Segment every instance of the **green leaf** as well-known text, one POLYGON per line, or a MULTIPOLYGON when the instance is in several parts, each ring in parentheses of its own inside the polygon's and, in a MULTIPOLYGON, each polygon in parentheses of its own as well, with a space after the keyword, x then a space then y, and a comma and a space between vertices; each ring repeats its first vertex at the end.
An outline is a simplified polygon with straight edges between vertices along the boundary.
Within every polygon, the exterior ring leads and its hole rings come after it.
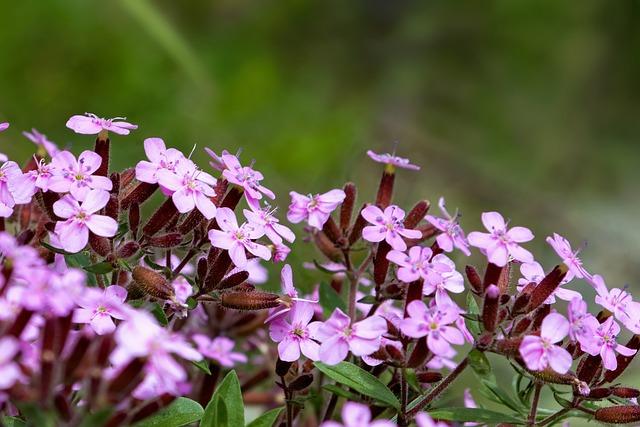
POLYGON ((208 360, 204 359, 203 359, 199 361, 192 361, 192 364, 198 368, 200 370, 208 375, 211 375, 211 373, 208 360))
POLYGON ((168 323, 168 319, 163 309, 159 303, 155 302, 153 303, 152 303, 150 307, 150 311, 156 319, 161 325, 166 326, 168 323))
POLYGON ((18 403, 17 406, 21 413, 27 421, 27 425, 32 425, 40 427, 53 427, 57 425, 56 414, 51 411, 44 411, 39 405, 32 403, 18 403))
MULTIPOLYGON (((467 309, 468 307, 468 313, 475 316, 479 315, 479 308, 475 299, 472 292, 468 292, 466 299, 467 309)), ((467 327, 472 334, 476 337, 480 335, 481 331, 480 325, 478 321, 465 318, 464 320, 467 327)))
POLYGON ((251 422, 247 424, 247 427, 272 427, 277 420, 280 414, 284 408, 280 407, 281 408, 276 408, 266 412, 251 422))
POLYGON ((22 427, 27 425, 26 422, 19 418, 15 417, 4 416, 0 419, 1 425, 2 425, 6 427, 22 427))
POLYGON ((89 272, 96 274, 105 274, 110 272, 113 271, 113 267, 112 263, 108 262, 104 261, 106 262, 101 262, 83 267, 83 269, 89 272))
POLYGON ((315 366, 326 375, 339 383, 347 386, 364 395, 372 398, 388 406, 398 409, 400 404, 397 398, 386 385, 381 382, 375 377, 352 363, 346 362, 342 362, 336 365, 332 366, 319 362, 315 362, 315 366))
POLYGON ((107 407, 99 410, 94 413, 87 414, 82 417, 82 421, 79 427, 92 427, 101 426, 105 424, 113 412, 113 408, 107 407))
POLYGON ((333 312, 336 308, 340 308, 343 312, 347 311, 346 305, 344 301, 336 291, 327 283, 324 282, 320 284, 319 290, 319 294, 320 304, 322 306, 325 317, 329 317, 333 312))
POLYGON ((477 349, 472 349, 468 356, 470 365, 476 375, 482 378, 490 376, 492 369, 489 361, 485 354, 477 349))
POLYGON ((170 405, 151 416, 142 420, 134 425, 134 427, 178 427, 187 425, 196 422, 202 418, 204 411, 202 407, 199 403, 187 398, 179 397, 174 401, 170 405))
POLYGON ((359 396, 355 393, 354 393, 335 384, 325 384, 322 388, 331 393, 335 394, 340 397, 342 397, 348 400, 355 401, 359 400, 359 396))
POLYGON ((219 385, 205 409, 200 426, 203 427, 212 427, 227 426, 232 427, 244 425, 244 407, 240 385, 237 375, 235 371, 230 371, 219 385))
POLYGON ((495 402, 500 403, 517 412, 522 412, 526 409, 521 405, 506 392, 493 382, 486 380, 481 380, 481 384, 484 386, 483 390, 485 395, 487 397, 495 402))
POLYGON ((40 241, 40 245, 52 252, 60 254, 67 256, 68 255, 75 255, 71 253, 64 250, 60 248, 57 248, 43 241, 40 241))
POLYGON ((456 408, 437 409, 429 411, 429 415, 433 418, 442 420, 462 422, 472 422, 487 423, 493 425, 503 423, 523 424, 524 421, 511 415, 501 413, 479 408, 470 408, 458 407, 456 408))
POLYGON ((79 252, 75 254, 69 254, 65 255, 65 261, 69 267, 79 268, 83 268, 91 264, 91 260, 89 256, 84 252, 79 252))
POLYGON ((356 302, 363 304, 375 304, 378 302, 375 296, 371 295, 367 295, 365 296, 356 302))

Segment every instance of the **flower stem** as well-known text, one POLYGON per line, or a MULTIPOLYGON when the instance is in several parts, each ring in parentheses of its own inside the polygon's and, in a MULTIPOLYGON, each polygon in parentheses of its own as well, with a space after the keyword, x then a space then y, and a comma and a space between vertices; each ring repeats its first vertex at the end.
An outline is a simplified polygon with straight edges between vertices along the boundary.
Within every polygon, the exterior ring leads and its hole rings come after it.
POLYGON ((536 419, 537 409, 539 402, 542 386, 543 384, 539 382, 536 382, 534 392, 533 399, 528 420, 528 426, 536 426, 536 419))
POLYGON ((408 418, 412 418, 419 412, 424 409, 427 405, 440 396, 441 393, 445 391, 448 387, 465 369, 468 366, 469 360, 468 356, 462 360, 454 370, 450 372, 448 376, 443 379, 437 386, 432 389, 430 393, 425 396, 411 409, 407 413, 408 418))
POLYGON ((541 421, 541 422, 537 425, 542 426, 553 423, 555 421, 562 416, 571 410, 573 408, 564 408, 549 416, 541 421))

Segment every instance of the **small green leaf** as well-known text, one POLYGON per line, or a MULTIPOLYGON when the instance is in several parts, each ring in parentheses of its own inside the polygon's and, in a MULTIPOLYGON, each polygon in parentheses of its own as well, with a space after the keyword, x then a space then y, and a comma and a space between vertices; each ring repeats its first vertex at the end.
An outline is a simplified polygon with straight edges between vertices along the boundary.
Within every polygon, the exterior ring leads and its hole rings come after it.
POLYGON ((347 311, 345 302, 335 290, 328 284, 324 282, 320 284, 319 290, 319 294, 320 304, 322 306, 325 317, 329 317, 333 312, 336 308, 340 308, 343 312, 347 311))
POLYGON ((483 394, 488 398, 492 400, 497 403, 500 403, 517 412, 523 412, 524 408, 514 399, 497 385, 493 382, 484 379, 480 381, 483 387, 483 394))
POLYGON ((108 262, 104 261, 106 262, 101 262, 83 267, 83 269, 89 272, 96 274, 105 274, 110 272, 113 271, 113 267, 112 263, 108 262))
POLYGON ((470 408, 459 407, 455 408, 437 409, 429 411, 429 415, 433 418, 442 420, 462 422, 470 422, 487 423, 493 425, 504 423, 523 424, 523 420, 510 415, 479 408, 470 408))
POLYGON ((18 403, 17 406, 21 413, 27 421, 27 425, 32 425, 40 427, 53 427, 57 425, 56 414, 51 411, 46 411, 38 405, 31 403, 18 403))
POLYGON ((40 245, 52 252, 60 254, 67 256, 68 255, 75 255, 60 248, 57 248, 43 241, 40 241, 40 245))
POLYGON ((230 371, 225 377, 216 390, 206 407, 202 418, 201 427, 212 427, 227 426, 232 427, 244 425, 244 407, 240 385, 237 375, 235 371, 230 371))
POLYGON ((87 414, 82 417, 82 421, 79 427, 90 427, 101 426, 105 424, 113 412, 113 408, 107 407, 99 410, 94 413, 87 414))
POLYGON ((365 296, 356 302, 363 304, 373 304, 377 303, 377 300, 375 296, 371 295, 367 295, 365 296))
POLYGON ((78 268, 83 268, 91 264, 91 260, 89 256, 84 252, 79 252, 75 254, 69 254, 65 255, 65 261, 69 267, 78 268))
POLYGON ((22 427, 27 425, 25 421, 19 418, 15 417, 4 416, 0 419, 1 425, 2 425, 6 427, 22 427))
POLYGON ((276 408, 266 412, 251 422, 247 424, 247 427, 272 427, 277 420, 280 414, 284 408, 280 407, 281 408, 276 408))
POLYGON ((355 393, 354 393, 335 384, 327 384, 322 386, 322 388, 331 393, 335 394, 340 397, 342 397, 348 400, 355 401, 359 400, 359 396, 355 393))
POLYGON ((348 362, 342 362, 333 366, 325 364, 321 362, 315 362, 316 367, 327 376, 341 384, 345 385, 362 394, 394 408, 398 409, 400 404, 397 398, 386 385, 381 382, 374 376, 355 365, 348 362))
POLYGON ((170 405, 151 416, 142 420, 134 425, 134 427, 178 427, 187 425, 196 422, 202 418, 204 411, 202 407, 199 403, 187 398, 179 397, 174 401, 170 405))
POLYGON ((477 376, 482 377, 486 377, 491 374, 492 370, 490 363, 488 359, 484 353, 476 349, 470 351, 468 356, 470 365, 477 376))
POLYGON ((192 364, 198 368, 200 370, 208 375, 211 375, 211 373, 208 360, 204 359, 203 359, 199 361, 192 361, 192 364))
MULTIPOLYGON (((472 292, 468 292, 466 299, 467 306, 469 314, 475 316, 479 315, 479 308, 475 299, 472 292)), ((481 332, 480 323, 476 320, 472 320, 468 318, 464 319, 467 328, 476 338, 481 332)))
POLYGON ((161 325, 165 326, 168 324, 168 320, 164 311, 160 304, 156 302, 153 302, 150 307, 150 311, 156 319, 161 325))

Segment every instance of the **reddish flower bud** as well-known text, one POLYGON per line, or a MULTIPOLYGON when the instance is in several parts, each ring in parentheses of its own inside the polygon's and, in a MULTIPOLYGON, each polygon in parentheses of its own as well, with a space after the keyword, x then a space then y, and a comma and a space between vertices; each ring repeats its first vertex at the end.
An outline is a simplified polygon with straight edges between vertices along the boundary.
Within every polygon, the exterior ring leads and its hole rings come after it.
MULTIPOLYGON (((631 356, 624 356, 620 354, 617 355, 617 366, 616 370, 610 371, 606 371, 604 377, 605 381, 612 382, 622 374, 627 368, 637 353, 631 356)), ((626 345, 626 347, 636 350, 640 350, 640 334, 635 334, 629 341, 626 345)))
POLYGON ((163 300, 171 300, 175 295, 174 289, 167 281, 165 277, 150 269, 142 266, 137 266, 133 269, 132 276, 138 288, 146 294, 163 300))
POLYGON ((530 300, 528 308, 530 311, 538 307, 546 301, 549 296, 556 290, 568 272, 568 266, 562 264, 555 267, 531 292, 530 300))
POLYGON ((108 202, 104 210, 105 215, 117 221, 119 217, 120 210, 120 206, 117 194, 111 194, 108 202))
POLYGON ((105 237, 98 236, 90 232, 89 235, 89 244, 92 249, 100 256, 105 257, 111 253, 111 243, 109 239, 105 237))
POLYGON ((339 262, 343 259, 341 250, 337 248, 335 244, 330 240, 324 232, 317 232, 313 234, 314 242, 316 246, 326 257, 335 262, 339 262))
POLYGON ((208 270, 208 265, 207 258, 202 257, 198 260, 197 267, 197 274, 198 282, 199 282, 203 281, 207 274, 208 270))
POLYGON ((183 234, 187 234, 195 229, 198 225, 201 222, 205 219, 198 209, 195 209, 189 213, 186 217, 178 226, 178 231, 183 234))
POLYGON ((177 246, 181 243, 183 239, 183 235, 177 231, 172 233, 168 233, 160 236, 151 237, 147 240, 148 246, 158 248, 172 248, 177 246))
POLYGON ((102 159, 101 163, 99 167, 94 173, 94 175, 101 176, 107 176, 109 167, 110 157, 110 141, 108 137, 104 136, 100 133, 97 137, 94 150, 102 159))
POLYGON ((522 338, 508 338, 495 341, 493 350, 497 353, 512 357, 519 355, 519 347, 522 341, 522 338))
POLYGON ((374 265, 374 281, 378 286, 384 283, 386 279, 390 261, 386 258, 391 248, 389 244, 385 241, 381 241, 378 245, 376 253, 373 261, 374 265))
POLYGON ((369 223, 361 214, 362 210, 368 206, 368 204, 364 204, 359 212, 354 224, 349 235, 349 246, 351 246, 361 238, 363 229, 369 223))
POLYGON ((393 197, 393 189, 395 177, 395 172, 393 167, 385 167, 380 182, 376 199, 376 203, 380 208, 384 210, 390 204, 393 197))
POLYGON ((482 280, 475 267, 470 265, 465 266, 465 271, 467 278, 475 293, 479 295, 483 294, 483 290, 484 288, 482 280))
POLYGON ((127 168, 119 173, 120 179, 120 188, 123 189, 127 187, 132 183, 135 178, 136 172, 135 173, 135 168, 127 168))
POLYGON ((486 289, 489 285, 494 284, 494 285, 498 283, 500 279, 502 273, 503 267, 500 267, 492 263, 488 263, 485 273, 483 281, 483 289, 486 289))
POLYGON ((421 200, 411 209, 405 218, 404 223, 405 228, 414 229, 426 215, 430 207, 429 201, 425 200, 421 200))
POLYGON ((227 251, 223 251, 216 259, 210 269, 207 276, 205 278, 203 285, 203 289, 204 293, 210 292, 217 287, 227 273, 231 265, 231 260, 227 251))
POLYGON ((129 208, 128 217, 129 227, 135 239, 137 237, 138 229, 140 222, 140 212, 138 203, 132 203, 129 208))
POLYGON ((312 373, 307 373, 299 376, 289 383, 288 387, 292 390, 297 391, 301 391, 305 389, 310 386, 313 382, 314 377, 312 373))
POLYGON ((621 405, 619 406, 615 406, 597 409, 595 413, 595 419, 602 422, 616 424, 625 424, 640 421, 640 406, 636 405, 621 405))
POLYGON ((586 355, 586 357, 582 359, 578 365, 577 371, 577 375, 579 379, 589 384, 593 383, 595 378, 600 375, 598 374, 601 370, 601 359, 599 355, 597 356, 586 355))
POLYGON ((603 388, 597 388, 591 389, 587 397, 589 399, 597 400, 604 399, 608 397, 612 394, 612 390, 610 388, 606 387, 601 387, 603 388))
POLYGON ((613 390, 613 394, 618 397, 631 399, 632 398, 636 398, 640 397, 640 390, 634 388, 628 387, 615 387, 613 390))
POLYGON ((490 332, 494 332, 496 328, 497 322, 498 309, 500 293, 500 289, 495 285, 489 285, 486 289, 483 308, 482 315, 483 324, 485 329, 490 332))
POLYGON ((416 368, 424 365, 426 359, 429 354, 429 350, 427 346, 427 342, 426 337, 421 337, 417 342, 411 354, 407 363, 407 366, 411 368, 416 368))
POLYGON ((441 373, 439 372, 432 371, 429 371, 425 372, 420 372, 416 374, 417 379, 420 383, 427 384, 433 383, 441 381, 443 377, 441 373))
POLYGON ((249 272, 245 271, 240 271, 226 277, 217 285, 216 289, 227 289, 232 288, 241 284, 245 282, 249 277, 249 272))
POLYGON ((350 225, 354 206, 356 200, 357 192, 356 185, 350 182, 345 184, 343 190, 345 193, 345 198, 341 206, 340 211, 340 228, 345 235, 350 225))
POLYGON ((222 201, 220 207, 226 207, 234 210, 238 204, 242 197, 244 192, 243 189, 235 186, 232 186, 222 201))
POLYGON ((335 222, 330 215, 328 219, 323 226, 323 230, 322 230, 329 240, 335 245, 341 246, 340 242, 342 239, 342 233, 335 222))
POLYGON ((178 211, 170 197, 157 209, 148 221, 143 228, 144 235, 149 237, 154 235, 165 227, 174 217, 178 215, 178 211))
POLYGON ((279 295, 265 292, 229 292, 221 295, 220 302, 223 307, 238 310, 261 310, 270 308, 274 308, 280 305, 280 299, 279 295))
POLYGON ((72 412, 70 403, 65 397, 64 393, 60 392, 55 395, 54 400, 54 405, 61 419, 68 422, 72 419, 72 412))
POLYGON ((121 205, 122 209, 128 209, 134 204, 140 205, 153 195, 155 191, 159 188, 158 184, 153 184, 142 182, 140 182, 124 196, 121 200, 121 205))
POLYGON ((129 258, 136 254, 140 248, 140 245, 135 241, 128 241, 121 245, 118 249, 117 253, 117 257, 123 259, 129 258))

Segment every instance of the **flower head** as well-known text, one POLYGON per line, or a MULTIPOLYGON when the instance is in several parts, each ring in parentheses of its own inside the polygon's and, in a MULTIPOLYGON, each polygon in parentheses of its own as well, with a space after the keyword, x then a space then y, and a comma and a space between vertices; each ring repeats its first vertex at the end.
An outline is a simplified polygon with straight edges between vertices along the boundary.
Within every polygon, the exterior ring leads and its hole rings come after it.
POLYGON ((31 132, 23 132, 24 136, 35 144, 38 148, 38 154, 43 158, 45 153, 49 155, 52 158, 60 151, 57 146, 44 135, 34 128, 32 128, 31 132))
POLYGON ((473 232, 468 235, 468 240, 471 245, 484 250, 489 261, 494 264, 501 267, 506 265, 509 261, 509 257, 522 262, 532 262, 534 259, 532 254, 527 250, 521 247, 519 243, 527 242, 533 239, 534 237, 530 230, 524 227, 513 227, 507 230, 507 225, 502 215, 497 212, 486 212, 482 214, 482 220, 483 224, 490 233, 473 232))
POLYGON ((260 184, 264 177, 261 173, 248 166, 242 166, 236 156, 228 154, 222 154, 221 159, 224 166, 223 175, 227 181, 240 187, 244 190, 244 194, 249 205, 253 208, 259 208, 259 201, 264 195, 271 199, 275 199, 275 194, 270 190, 260 184))
POLYGON ((407 246, 403 238, 416 239, 420 238, 423 234, 418 230, 405 229, 403 222, 405 215, 405 211, 395 205, 389 206, 383 211, 376 206, 371 205, 362 210, 362 215, 367 221, 374 225, 366 226, 363 230, 362 235, 365 240, 372 242, 379 242, 385 240, 394 250, 401 251, 406 250, 407 246))
POLYGON ((306 302, 297 302, 290 311, 288 316, 284 317, 280 316, 271 322, 269 328, 269 333, 272 340, 278 343, 278 351, 280 359, 291 362, 298 360, 301 354, 312 360, 318 360, 319 356, 319 344, 313 339, 309 323, 313 317, 314 313, 314 308, 313 304, 306 302))
POLYGON ((249 222, 257 225, 263 228, 266 236, 270 239, 272 243, 278 245, 283 243, 283 239, 291 243, 295 241, 295 234, 287 227, 279 223, 279 220, 273 215, 274 211, 268 207, 262 208, 258 207, 254 208, 253 206, 251 210, 245 209, 243 211, 245 216, 249 222))
POLYGON ((160 169, 156 172, 159 184, 172 192, 172 201, 180 213, 188 213, 196 207, 206 219, 212 219, 216 214, 216 207, 211 200, 211 197, 215 196, 215 192, 212 187, 216 185, 216 179, 206 172, 199 170, 195 164, 189 159, 184 159, 176 163, 173 170, 165 169, 160 169))
POLYGON ((455 322, 459 315, 459 309, 452 307, 439 307, 435 305, 427 307, 423 301, 419 300, 414 300, 407 307, 407 313, 409 317, 403 319, 400 326, 402 333, 409 337, 416 338, 427 337, 427 346, 435 355, 445 355, 451 350, 451 344, 460 345, 464 344, 464 336, 458 329, 449 325, 455 322))
POLYGON ((116 234, 118 227, 117 222, 112 218, 108 216, 95 214, 106 205, 109 199, 109 193, 101 190, 91 190, 87 194, 83 202, 79 203, 72 195, 67 195, 53 204, 54 211, 57 216, 66 220, 57 222, 55 228, 55 232, 58 236, 63 249, 68 252, 75 253, 83 249, 86 245, 88 241, 90 231, 99 236, 106 237, 111 237, 116 234))
POLYGON ((5 218, 10 217, 16 204, 20 204, 29 203, 31 196, 20 191, 20 186, 16 187, 16 182, 22 175, 20 168, 14 161, 7 161, 0 166, 0 217, 5 218))
POLYGON ((0 124, 0 132, 2 132, 9 128, 10 124, 7 122, 3 122, 1 123, 0 124))
POLYGON ((73 321, 76 323, 88 323, 96 334, 101 335, 112 333, 116 328, 113 318, 121 320, 126 318, 127 307, 124 303, 128 292, 122 287, 115 284, 104 289, 104 291, 93 288, 87 288, 78 299, 79 308, 74 311, 73 321))
MULTIPOLYGON (((522 263, 520 266, 520 271, 523 277, 518 280, 517 290, 522 291, 525 287, 531 283, 539 284, 546 275, 542 266, 538 262, 534 261, 529 263, 522 263)), ((556 302, 556 297, 564 301, 570 301, 576 298, 582 298, 582 296, 579 292, 564 288, 563 285, 570 281, 565 277, 551 295, 545 300, 544 304, 552 304, 556 302)))
POLYGON ((350 350, 356 356, 370 355, 379 349, 382 335, 387 332, 387 324, 384 318, 375 315, 358 322, 352 324, 350 318, 337 307, 326 322, 314 322, 310 325, 311 336, 321 342, 319 353, 319 359, 326 364, 334 365, 344 360, 350 350))
POLYGON ((595 332, 599 327, 600 325, 597 319, 587 311, 587 304, 581 297, 577 297, 569 302, 567 313, 569 324, 569 336, 572 341, 576 341, 580 343, 581 347, 588 348, 592 345, 592 342, 595 338, 595 332))
POLYGON ((67 121, 66 126, 75 132, 81 134, 98 134, 103 131, 109 131, 121 135, 128 135, 131 130, 135 130, 139 126, 126 122, 126 118, 117 117, 109 119, 101 118, 91 113, 85 113, 85 115, 74 115, 67 121))
POLYGON ((436 239, 439 247, 446 252, 452 252, 454 247, 458 249, 468 256, 470 255, 469 245, 464 232, 460 226, 458 220, 459 215, 451 216, 446 209, 445 200, 442 196, 439 200, 439 207, 443 215, 443 218, 432 216, 434 215, 426 215, 424 218, 441 232, 436 239))
POLYGON ((7 336, 0 338, 0 390, 6 390, 12 387, 17 382, 22 382, 26 380, 26 378, 18 364, 14 360, 15 357, 20 350, 20 348, 18 340, 10 336, 7 336))
POLYGON ((547 237, 546 241, 562 259, 563 263, 569 268, 568 281, 574 277, 581 278, 589 278, 591 275, 584 269, 582 261, 578 256, 580 250, 573 251, 568 240, 555 232, 552 237, 547 237))
POLYGON ((333 421, 326 421, 320 425, 323 427, 394 427, 397 425, 389 420, 371 420, 371 413, 368 405, 352 402, 347 402, 342 406, 341 417, 343 424, 333 421))
POLYGON ((395 154, 383 153, 385 154, 378 154, 368 149, 367 155, 373 160, 379 163, 390 165, 401 168, 412 170, 420 170, 419 166, 411 164, 409 159, 396 156, 395 154))
POLYGON ((224 367, 231 368, 237 363, 246 363, 248 359, 244 354, 232 351, 235 345, 234 341, 226 337, 216 337, 212 339, 203 334, 195 334, 192 338, 195 343, 196 343, 197 349, 203 356, 213 360, 224 367))
POLYGON ((290 192, 291 202, 287 215, 287 219, 292 223, 299 223, 306 220, 311 227, 321 230, 333 211, 340 205, 346 196, 343 190, 335 189, 323 194, 310 195, 305 196, 294 191, 290 192))
POLYGON ((387 259, 400 266, 397 272, 398 278, 405 283, 409 283, 421 278, 432 285, 442 281, 442 274, 451 271, 450 266, 432 259, 433 253, 431 249, 427 247, 414 246, 406 253, 394 249, 387 254, 387 259))
POLYGON ((110 191, 112 188, 112 182, 108 177, 96 175, 92 175, 98 170, 102 162, 102 158, 93 151, 87 150, 79 155, 77 159, 70 151, 61 151, 52 159, 51 166, 53 170, 53 176, 49 179, 48 186, 51 191, 62 193, 69 192, 77 201, 83 201, 90 190, 95 189, 110 191))
POLYGON ((245 223, 239 226, 232 210, 228 208, 218 208, 216 218, 220 230, 210 230, 208 234, 209 239, 214 247, 228 250, 230 258, 237 267, 242 268, 247 264, 247 251, 256 256, 266 260, 271 259, 271 251, 265 246, 253 241, 264 235, 264 229, 253 224, 245 223))
POLYGON ((616 353, 626 356, 633 356, 637 351, 617 343, 616 338, 620 331, 620 327, 615 321, 613 317, 609 317, 605 322, 598 326, 594 333, 594 339, 584 345, 581 346, 583 350, 593 356, 600 355, 605 369, 614 371, 617 367, 617 362, 616 353))
POLYGON ((158 172, 161 170, 166 170, 170 172, 174 172, 178 163, 185 160, 184 154, 179 150, 172 148, 167 149, 164 142, 161 138, 148 138, 144 140, 144 148, 148 161, 143 160, 138 163, 135 168, 136 178, 139 181, 153 184, 158 183, 158 172))
POLYGON ((556 372, 560 374, 564 374, 570 369, 572 362, 571 354, 566 350, 555 343, 562 341, 566 337, 569 332, 569 322, 561 315, 557 313, 551 313, 545 317, 541 325, 540 336, 529 335, 524 337, 519 348, 520 354, 524 360, 528 368, 533 371, 540 371, 549 367, 556 372))

